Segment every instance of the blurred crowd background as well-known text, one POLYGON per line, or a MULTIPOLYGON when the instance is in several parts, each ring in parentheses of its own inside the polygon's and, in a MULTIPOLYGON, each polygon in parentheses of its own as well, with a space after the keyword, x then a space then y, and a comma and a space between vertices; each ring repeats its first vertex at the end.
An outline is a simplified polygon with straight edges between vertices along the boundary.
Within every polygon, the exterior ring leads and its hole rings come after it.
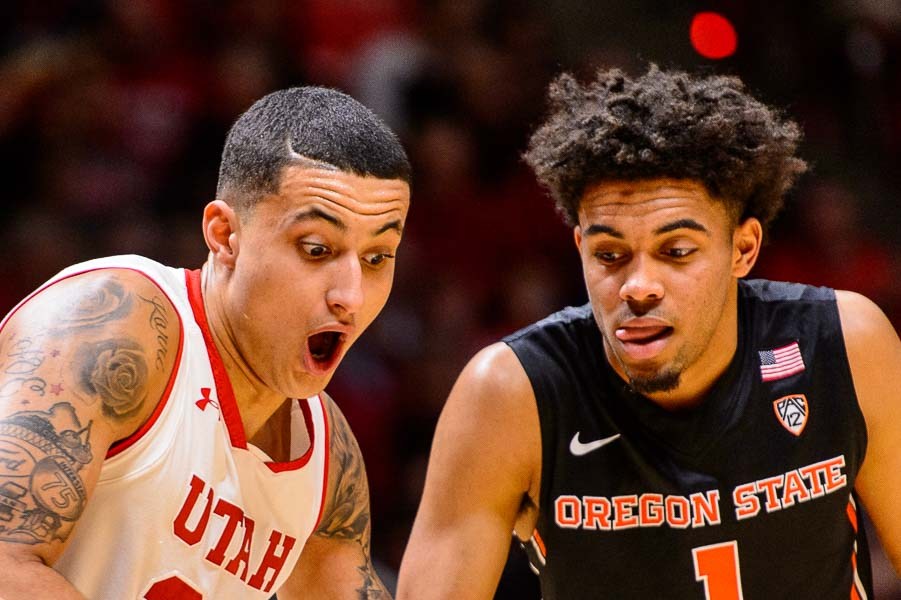
MULTIPOLYGON (((396 288, 382 316, 348 356, 329 389, 350 419, 366 458, 373 496, 373 551, 384 579, 391 586, 418 505, 432 433, 440 410, 457 373, 476 349, 563 306, 586 301, 573 240, 520 158, 529 133, 545 112, 544 90, 551 77, 564 69, 587 79, 600 67, 617 66, 637 75, 652 61, 666 67, 739 75, 760 98, 786 109, 806 131, 802 154, 814 166, 793 193, 754 274, 855 290, 872 297, 901 328, 901 11, 899 0, 687 1, 605 0, 8 0, 0 5, 0 160, 5 188, 0 226, 0 314, 64 265, 112 253, 138 253, 178 267, 199 268, 206 256, 200 225, 201 209, 214 195, 219 156, 227 128, 253 101, 276 88, 310 83, 341 88, 374 109, 401 135, 415 166, 413 204, 398 262, 396 288), (713 62, 695 54, 687 36, 693 13, 714 9, 731 20, 740 35, 735 55, 713 62)), ((538 588, 519 551, 513 551, 497 599, 538 599, 538 588)), ((901 598, 901 586, 876 551, 877 586, 883 598, 901 598)))

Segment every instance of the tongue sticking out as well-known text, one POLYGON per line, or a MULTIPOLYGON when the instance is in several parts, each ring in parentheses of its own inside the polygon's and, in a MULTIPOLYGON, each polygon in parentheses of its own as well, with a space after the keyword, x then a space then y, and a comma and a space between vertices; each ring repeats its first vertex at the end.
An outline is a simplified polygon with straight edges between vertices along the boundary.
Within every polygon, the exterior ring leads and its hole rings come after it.
POLYGON ((615 333, 616 337, 623 342, 640 344, 652 342, 663 337, 673 330, 669 327, 638 327, 634 328, 620 328, 615 333))
POLYGON ((339 340, 339 334, 336 332, 324 332, 310 336, 308 340, 309 349, 311 355, 316 361, 325 362, 331 359, 339 340))

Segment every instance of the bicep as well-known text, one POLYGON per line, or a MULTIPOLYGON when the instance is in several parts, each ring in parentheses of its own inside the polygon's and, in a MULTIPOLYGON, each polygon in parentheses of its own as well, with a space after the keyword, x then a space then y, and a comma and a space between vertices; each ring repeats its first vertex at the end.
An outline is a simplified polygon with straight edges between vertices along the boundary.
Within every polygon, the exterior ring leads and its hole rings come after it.
MULTIPOLYGON (((106 451, 115 440, 133 431, 154 407, 174 358, 161 353, 160 375, 154 376, 157 355, 154 338, 161 334, 145 323, 151 311, 142 306, 129 275, 115 272, 73 278, 47 288, 20 307, 0 330, 0 496, 0 537, 6 551, 33 554, 49 565, 60 555, 96 484, 106 451)), ((177 344, 178 330, 162 329, 177 344)))
POLYGON ((475 357, 461 374, 450 395, 435 433, 423 497, 401 568, 398 598, 492 598, 505 562, 514 525, 528 493, 536 491, 540 468, 540 435, 531 387, 524 372, 510 349, 496 344, 475 357))
POLYGON ((901 574, 901 514, 897 510, 897 498, 901 497, 901 342, 891 324, 879 308, 862 296, 848 293, 839 293, 839 306, 843 331, 857 397, 867 425, 867 449, 865 459, 856 482, 856 488, 865 505, 883 544, 897 571, 901 574))

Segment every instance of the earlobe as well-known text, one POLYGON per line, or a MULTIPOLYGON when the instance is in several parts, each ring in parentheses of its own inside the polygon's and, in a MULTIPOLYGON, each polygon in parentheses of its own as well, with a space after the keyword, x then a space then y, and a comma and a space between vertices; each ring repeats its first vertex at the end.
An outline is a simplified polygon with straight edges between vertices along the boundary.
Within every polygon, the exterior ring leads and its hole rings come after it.
POLYGON ((733 237, 733 275, 738 278, 744 277, 750 272, 757 260, 763 239, 763 231, 761 223, 758 219, 751 217, 742 222, 735 230, 733 237))
POLYGON ((238 243, 239 220, 233 208, 223 201, 219 200, 214 200, 205 207, 203 215, 203 228, 204 238, 214 260, 229 268, 233 268, 238 254, 238 243))

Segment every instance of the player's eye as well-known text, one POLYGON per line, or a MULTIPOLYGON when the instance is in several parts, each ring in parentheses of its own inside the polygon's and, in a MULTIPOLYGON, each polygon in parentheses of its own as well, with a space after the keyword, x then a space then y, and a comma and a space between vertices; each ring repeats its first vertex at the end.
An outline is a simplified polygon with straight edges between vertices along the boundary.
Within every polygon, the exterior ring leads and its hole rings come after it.
POLYGON ((599 251, 594 253, 594 257, 601 263, 606 265, 610 265, 614 264, 622 259, 625 254, 621 252, 609 251, 599 251))
POLYGON ((698 248, 690 247, 674 247, 665 251, 665 254, 673 258, 683 258, 687 257, 695 252, 698 248))
POLYGON ((316 259, 323 258, 331 254, 331 249, 326 245, 310 242, 302 242, 300 245, 302 252, 308 256, 308 257, 316 259))
POLYGON ((376 253, 368 255, 364 257, 364 261, 368 264, 373 267, 377 267, 382 266, 395 257, 395 255, 385 252, 380 253, 376 253))

